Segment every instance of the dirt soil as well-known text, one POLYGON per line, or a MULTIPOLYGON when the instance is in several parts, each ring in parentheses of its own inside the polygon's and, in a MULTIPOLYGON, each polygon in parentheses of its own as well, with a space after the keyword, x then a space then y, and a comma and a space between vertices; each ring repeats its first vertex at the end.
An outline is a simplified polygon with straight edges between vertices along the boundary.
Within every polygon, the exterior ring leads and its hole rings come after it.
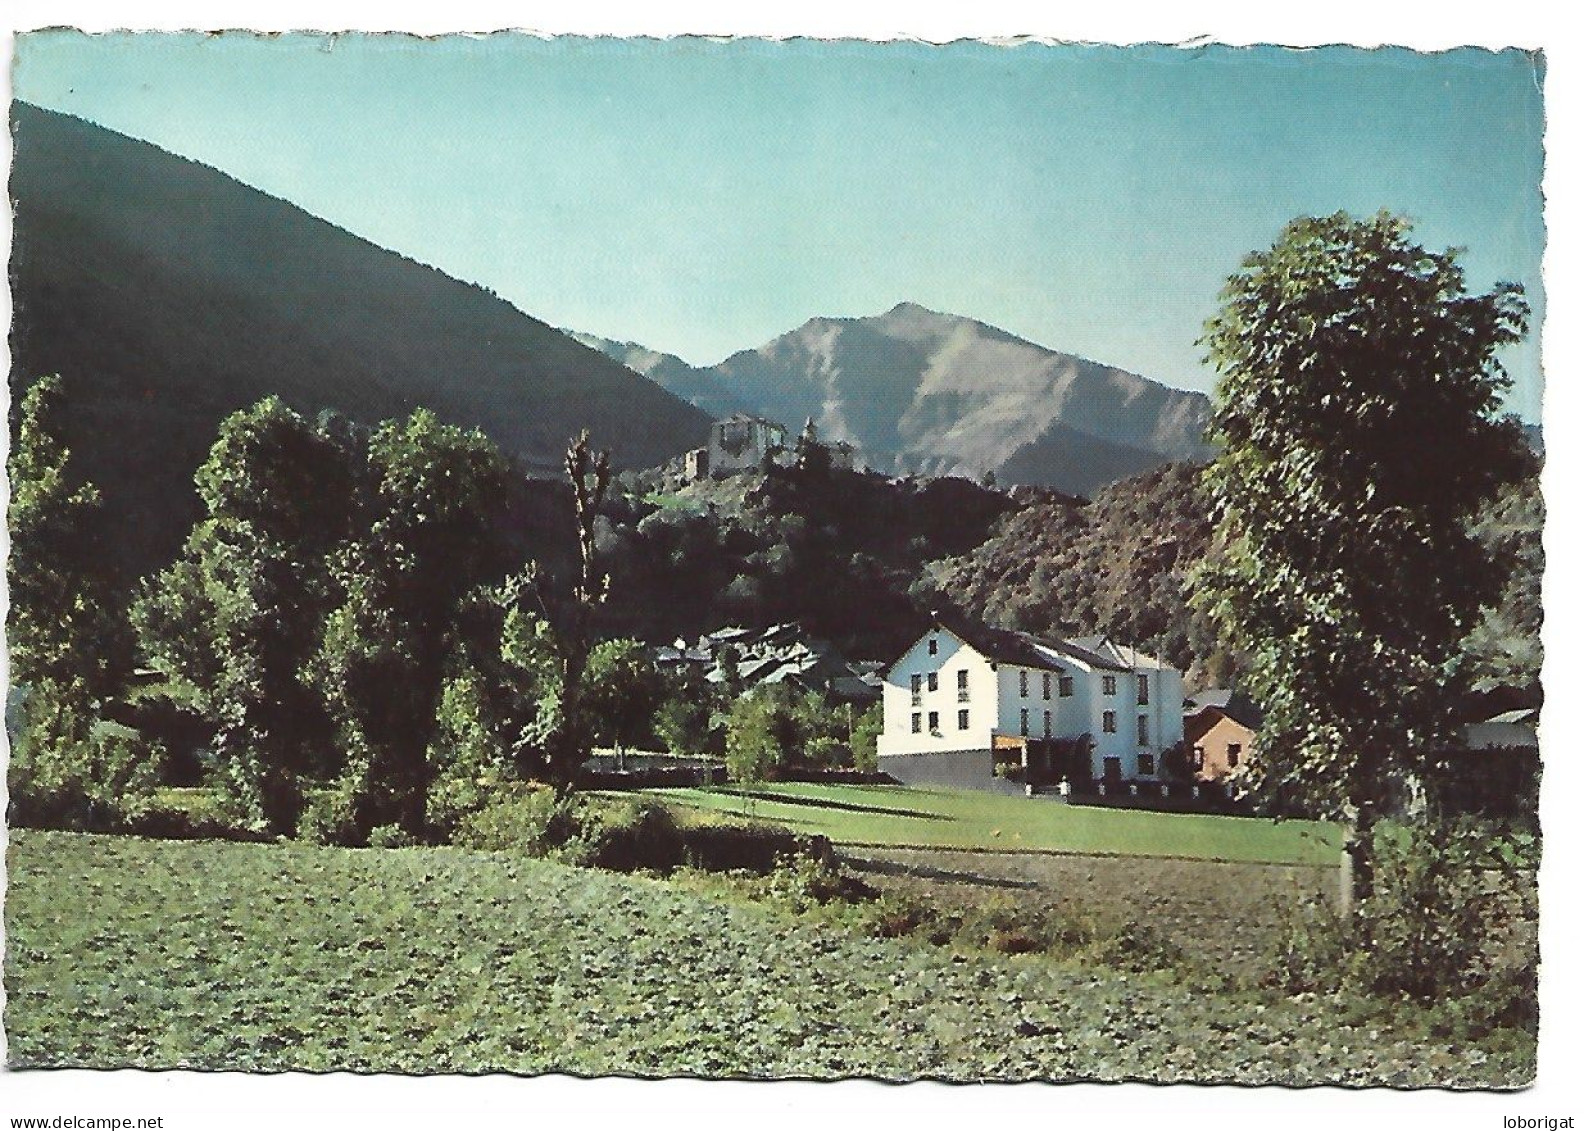
POLYGON ((841 857, 875 887, 950 904, 974 906, 1012 901, 1120 922, 1131 920, 1152 926, 1185 947, 1229 971, 1250 972, 1280 930, 1287 915, 1307 900, 1335 897, 1339 871, 1331 867, 1202 862, 1144 857, 1115 857, 898 848, 841 847, 841 857))

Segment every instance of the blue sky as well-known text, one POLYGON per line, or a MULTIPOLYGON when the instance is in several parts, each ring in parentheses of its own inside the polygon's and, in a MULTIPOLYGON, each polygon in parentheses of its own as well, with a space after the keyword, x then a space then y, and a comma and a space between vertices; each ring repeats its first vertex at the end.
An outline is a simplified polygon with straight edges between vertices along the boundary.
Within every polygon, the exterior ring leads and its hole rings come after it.
MULTIPOLYGON (((121 35, 45 32, 18 38, 13 93, 201 160, 376 242, 493 289, 538 318, 711 362, 822 315, 872 315, 905 299, 984 320, 1034 340, 1192 389, 1212 386, 1195 340, 1226 276, 1297 214, 1389 208, 1412 216, 1427 246, 1464 246, 1471 286, 1518 280, 1540 308, 1542 113, 1538 73, 1527 54, 1465 50, 1423 55, 1401 50, 1025 46, 587 39, 121 35)), ((1541 378, 1536 334, 1506 357, 1516 383, 1511 408, 1538 420, 1541 378)))

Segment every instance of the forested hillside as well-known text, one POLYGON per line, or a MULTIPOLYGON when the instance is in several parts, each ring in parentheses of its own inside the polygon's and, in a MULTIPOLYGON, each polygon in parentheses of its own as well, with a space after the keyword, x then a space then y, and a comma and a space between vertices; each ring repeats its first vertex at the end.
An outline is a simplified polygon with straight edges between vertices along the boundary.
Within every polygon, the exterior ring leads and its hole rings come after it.
POLYGON ((1177 463, 1099 490, 1088 505, 1078 506, 1062 498, 1031 495, 1029 504, 998 522, 985 542, 964 555, 931 563, 917 588, 920 594, 950 598, 965 611, 996 625, 1038 633, 1067 634, 1105 633, 1156 653, 1190 672, 1190 681, 1215 681, 1226 673, 1231 659, 1216 649, 1207 623, 1188 608, 1189 571, 1207 550, 1211 531, 1206 505, 1198 489, 1199 465, 1177 463))
MULTIPOLYGON (((1238 665, 1236 649, 1216 640, 1208 621, 1190 607, 1192 569, 1208 550, 1213 529, 1207 502, 1199 486, 1200 465, 1176 464, 1101 489, 1087 506, 1026 494, 1027 504, 996 522, 985 541, 967 554, 930 563, 914 592, 922 602, 950 600, 992 624, 1034 632, 1105 633, 1155 652, 1188 672, 1189 687, 1217 685, 1234 679, 1238 665)), ((1543 506, 1537 472, 1509 486, 1482 514, 1473 531, 1507 575, 1501 599, 1470 636, 1465 651, 1470 686, 1481 692, 1503 687, 1533 701, 1539 694, 1543 506)))
POLYGON ((60 373, 67 403, 67 441, 106 500, 102 540, 128 574, 142 574, 168 561, 198 512, 191 479, 224 416, 274 393, 304 414, 332 408, 369 425, 426 406, 446 421, 483 428, 511 458, 556 473, 567 438, 588 426, 620 467, 648 467, 703 441, 708 416, 486 291, 390 252, 209 168, 72 117, 14 102, 13 109, 13 401, 25 384, 44 374, 60 373))
POLYGON ((718 483, 706 481, 671 496, 629 496, 607 508, 601 545, 614 574, 607 629, 657 639, 693 634, 729 623, 756 626, 798 620, 808 632, 832 641, 854 658, 890 660, 924 627, 928 606, 910 598, 909 589, 928 560, 969 551, 985 537, 994 521, 1017 507, 1009 496, 960 478, 892 481, 880 476, 835 470, 818 472, 776 468, 767 475, 745 474, 718 483))

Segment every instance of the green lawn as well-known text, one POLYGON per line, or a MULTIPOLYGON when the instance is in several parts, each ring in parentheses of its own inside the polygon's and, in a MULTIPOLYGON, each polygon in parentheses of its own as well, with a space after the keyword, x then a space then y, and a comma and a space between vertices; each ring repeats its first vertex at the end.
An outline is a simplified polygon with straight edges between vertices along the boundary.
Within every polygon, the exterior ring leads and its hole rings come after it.
POLYGON ((759 785, 745 792, 729 787, 706 789, 658 789, 645 792, 679 808, 745 814, 811 834, 823 834, 836 843, 1134 855, 1153 855, 1248 862, 1335 865, 1340 854, 1340 829, 1329 823, 1068 806, 1053 800, 1021 798, 969 791, 898 786, 871 786, 788 783, 759 785))

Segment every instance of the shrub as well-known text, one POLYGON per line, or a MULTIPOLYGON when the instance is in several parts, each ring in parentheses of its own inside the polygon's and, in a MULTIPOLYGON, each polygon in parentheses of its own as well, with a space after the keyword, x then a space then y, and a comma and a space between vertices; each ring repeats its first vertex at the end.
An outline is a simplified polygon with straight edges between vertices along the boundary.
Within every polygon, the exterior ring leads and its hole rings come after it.
MULTIPOLYGON (((873 933, 882 938, 897 938, 909 936, 934 920, 929 911, 916 901, 890 893, 884 893, 872 905, 870 923, 873 933)), ((945 945, 951 939, 951 932, 937 931, 928 938, 933 945, 945 945)))
POLYGON ((684 854, 682 834, 669 810, 661 803, 646 799, 619 802, 586 801, 578 810, 578 833, 563 848, 561 855, 566 861, 618 871, 652 870, 668 873, 682 863, 684 854))
POLYGON ((411 847, 415 842, 409 833, 398 825, 392 824, 378 826, 371 831, 368 838, 368 847, 373 848, 396 848, 411 847))
POLYGON ((806 855, 794 856, 788 855, 781 858, 776 867, 767 877, 765 890, 768 895, 791 905, 795 911, 804 912, 814 907, 836 903, 857 904, 875 900, 879 893, 875 889, 829 861, 806 855))
POLYGON ((23 720, 12 746, 9 774, 10 805, 9 820, 13 825, 93 831, 116 831, 140 817, 151 806, 164 749, 132 729, 111 723, 90 723, 74 697, 45 683, 28 690, 23 720))
POLYGON ((359 805, 365 768, 361 762, 328 786, 311 792, 306 799, 298 824, 298 837, 314 843, 328 845, 357 846, 367 844, 368 834, 364 831, 360 818, 359 805))
POLYGON ((1178 943, 1152 926, 1129 919, 1114 931, 1101 933, 1089 947, 1089 954, 1097 961, 1117 970, 1132 973, 1145 973, 1174 970, 1186 965, 1187 954, 1178 943))
POLYGON ((498 787, 491 799, 480 808, 460 819, 451 842, 459 846, 490 851, 514 850, 534 855, 544 855, 564 845, 578 834, 579 827, 574 802, 548 786, 531 782, 498 787))
POLYGON ((1289 992, 1353 990, 1382 999, 1411 999, 1431 1007, 1432 1024, 1447 1032, 1474 1037, 1499 1026, 1533 1026, 1537 1010, 1535 993, 1538 955, 1533 941, 1537 907, 1529 843, 1511 843, 1477 820, 1459 820, 1377 831, 1375 891, 1349 922, 1325 904, 1309 904, 1290 917, 1267 981, 1289 992), (1503 871, 1513 883, 1501 884, 1503 871))
POLYGON ((781 859, 797 856, 805 851, 805 844, 797 835, 783 828, 768 825, 727 823, 713 823, 684 826, 682 830, 685 863, 689 866, 710 871, 746 871, 761 875, 772 872, 781 859))
POLYGON ((139 836, 159 839, 180 840, 208 840, 261 841, 270 839, 267 834, 241 827, 218 813, 195 812, 177 805, 155 803, 145 811, 125 824, 126 831, 139 836))

